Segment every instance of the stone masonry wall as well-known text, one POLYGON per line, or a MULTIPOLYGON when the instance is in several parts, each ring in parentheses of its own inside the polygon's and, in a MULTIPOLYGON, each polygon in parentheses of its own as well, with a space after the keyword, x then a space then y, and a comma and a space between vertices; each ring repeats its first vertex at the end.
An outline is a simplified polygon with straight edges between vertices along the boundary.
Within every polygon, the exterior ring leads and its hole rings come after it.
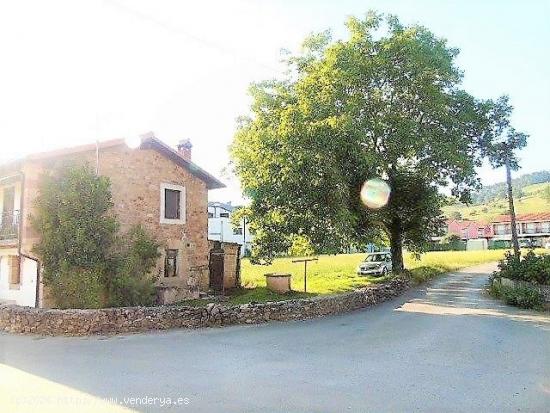
POLYGON ((177 328, 193 328, 242 324, 253 324, 274 321, 300 320, 347 312, 366 307, 391 299, 409 288, 410 280, 403 278, 397 278, 387 283, 368 287, 343 294, 277 302, 237 305, 210 304, 206 307, 171 306, 116 308, 93 310, 71 310, 41 309, 13 306, 0 306, 0 331, 45 335, 63 335, 78 336, 98 334, 113 334, 177 328))

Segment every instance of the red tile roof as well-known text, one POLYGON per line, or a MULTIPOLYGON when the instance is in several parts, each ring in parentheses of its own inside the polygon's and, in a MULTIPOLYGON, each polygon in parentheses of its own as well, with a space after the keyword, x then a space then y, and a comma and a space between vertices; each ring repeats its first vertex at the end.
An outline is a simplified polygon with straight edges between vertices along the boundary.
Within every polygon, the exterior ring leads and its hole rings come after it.
MULTIPOLYGON (((520 214, 516 215, 516 222, 533 222, 550 221, 550 212, 546 212, 544 213, 536 213, 520 214)), ((492 220, 492 223, 507 223, 511 221, 510 216, 508 215, 502 215, 492 220)))
POLYGON ((479 229, 484 228, 488 225, 482 222, 467 220, 448 220, 446 221, 447 225, 448 225, 454 222, 458 224, 459 229, 466 229, 472 226, 474 226, 479 229))

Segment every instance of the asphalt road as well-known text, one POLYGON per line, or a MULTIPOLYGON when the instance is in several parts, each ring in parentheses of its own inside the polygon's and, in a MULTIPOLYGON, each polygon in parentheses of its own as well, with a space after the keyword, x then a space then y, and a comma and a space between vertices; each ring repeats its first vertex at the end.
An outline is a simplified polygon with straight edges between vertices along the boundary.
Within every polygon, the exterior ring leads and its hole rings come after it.
POLYGON ((486 265, 444 276, 427 288, 412 290, 399 298, 376 307, 344 315, 308 321, 188 331, 184 330, 113 337, 73 338, 43 338, 0 334, 0 402, 11 411, 116 411, 128 409, 142 411, 235 412, 344 412, 388 411, 471 412, 550 412, 550 317, 546 314, 524 311, 502 305, 482 295, 482 289, 493 266, 486 265))

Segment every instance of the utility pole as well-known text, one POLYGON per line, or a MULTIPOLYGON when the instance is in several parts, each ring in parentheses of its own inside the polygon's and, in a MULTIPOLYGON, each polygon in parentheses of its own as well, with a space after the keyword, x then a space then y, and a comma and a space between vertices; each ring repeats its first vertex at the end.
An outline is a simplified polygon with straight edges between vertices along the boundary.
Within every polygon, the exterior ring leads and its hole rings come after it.
POLYGON ((511 172, 511 168, 510 163, 509 156, 507 153, 505 164, 506 172, 507 190, 509 206, 509 211, 511 223, 511 228, 512 244, 515 257, 520 257, 520 250, 516 222, 516 217, 514 205, 512 183, 511 172))

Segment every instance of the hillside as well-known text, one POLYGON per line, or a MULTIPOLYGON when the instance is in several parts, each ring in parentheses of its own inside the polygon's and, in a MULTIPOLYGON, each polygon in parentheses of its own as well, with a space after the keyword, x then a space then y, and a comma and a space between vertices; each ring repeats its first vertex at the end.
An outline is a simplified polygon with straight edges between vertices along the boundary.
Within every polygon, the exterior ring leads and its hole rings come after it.
MULTIPOLYGON (((485 222, 490 222, 491 219, 499 215, 508 213, 508 203, 506 198, 502 197, 496 197, 484 203, 473 205, 455 204, 443 208, 446 217, 451 218, 457 218, 460 213, 460 218, 485 222)), ((524 186, 515 192, 515 208, 517 214, 540 212, 550 212, 550 182, 524 186)))

